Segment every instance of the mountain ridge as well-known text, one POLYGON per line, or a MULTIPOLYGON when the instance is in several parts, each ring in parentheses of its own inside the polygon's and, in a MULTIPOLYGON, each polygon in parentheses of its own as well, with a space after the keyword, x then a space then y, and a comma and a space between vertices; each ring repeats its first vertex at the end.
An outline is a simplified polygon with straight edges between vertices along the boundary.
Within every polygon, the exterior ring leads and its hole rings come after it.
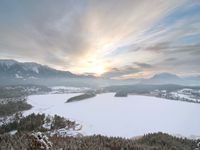
POLYGON ((82 74, 80 75, 72 73, 69 71, 63 71, 55 69, 45 65, 40 64, 33 62, 19 62, 15 60, 9 59, 0 59, 0 82, 1 84, 5 84, 9 83, 10 84, 14 83, 19 84, 23 83, 25 84, 29 83, 29 84, 33 83, 38 84, 48 84, 48 82, 50 82, 54 85, 74 85, 74 84, 79 86, 82 85, 88 85, 97 84, 98 86, 117 85, 128 84, 126 85, 135 84, 169 84, 190 85, 200 85, 200 76, 183 77, 179 77, 178 75, 172 73, 166 72, 158 73, 153 76, 152 77, 147 79, 143 78, 139 78, 123 80, 106 79, 102 77, 97 77, 95 76, 82 74))
POLYGON ((86 76, 74 74, 69 71, 63 71, 52 68, 48 66, 39 64, 34 62, 19 62, 15 60, 9 59, 8 60, 2 59, 4 60, 0 60, 0 77, 13 77, 20 78, 49 78, 54 77, 73 78, 82 77, 86 77, 86 76))

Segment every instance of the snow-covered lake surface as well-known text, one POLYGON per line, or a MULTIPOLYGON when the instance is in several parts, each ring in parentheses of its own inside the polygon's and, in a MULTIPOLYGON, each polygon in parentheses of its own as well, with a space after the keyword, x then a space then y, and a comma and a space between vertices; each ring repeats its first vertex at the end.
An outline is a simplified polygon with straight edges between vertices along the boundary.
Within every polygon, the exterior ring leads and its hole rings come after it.
POLYGON ((200 104, 189 103, 185 102, 176 101, 172 101, 159 98, 143 96, 137 96, 131 95, 127 97, 123 98, 116 98, 113 93, 107 93, 98 95, 93 98, 81 101, 69 103, 65 103, 66 99, 79 94, 57 94, 39 95, 29 96, 28 101, 33 107, 32 109, 25 112, 25 115, 29 114, 33 112, 38 113, 43 113, 52 115, 56 114, 77 121, 83 125, 82 133, 85 135, 100 134, 110 136, 118 136, 130 138, 130 137, 139 136, 147 133, 158 132, 160 131, 174 135, 180 135, 184 136, 189 137, 193 135, 198 136, 200 135, 200 104))

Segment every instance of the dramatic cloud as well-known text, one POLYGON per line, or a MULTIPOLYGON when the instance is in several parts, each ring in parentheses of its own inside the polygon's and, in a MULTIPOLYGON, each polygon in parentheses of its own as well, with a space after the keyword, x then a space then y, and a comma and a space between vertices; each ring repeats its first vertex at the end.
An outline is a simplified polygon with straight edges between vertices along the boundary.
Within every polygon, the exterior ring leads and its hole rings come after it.
POLYGON ((19 1, 15 0, 10 1, 6 0, 1 0, 0 5, 0 58, 16 59, 22 61, 33 61, 51 66, 59 69, 68 70, 77 73, 95 74, 99 76, 113 77, 133 74, 144 75, 164 71, 170 71, 175 73, 184 74, 191 73, 191 68, 193 69, 192 73, 196 74, 200 72, 198 64, 200 63, 200 17, 200 3, 196 0, 169 0, 165 1, 153 0, 151 2, 147 0, 86 0, 62 0, 58 1, 50 0, 32 0, 28 1, 24 0, 19 1), (173 68, 176 64, 176 69, 173 68))
POLYGON ((141 70, 137 68, 129 67, 131 66, 125 66, 127 67, 119 68, 113 68, 108 72, 105 73, 101 76, 108 78, 113 78, 120 77, 124 75, 132 74, 139 73, 141 70))

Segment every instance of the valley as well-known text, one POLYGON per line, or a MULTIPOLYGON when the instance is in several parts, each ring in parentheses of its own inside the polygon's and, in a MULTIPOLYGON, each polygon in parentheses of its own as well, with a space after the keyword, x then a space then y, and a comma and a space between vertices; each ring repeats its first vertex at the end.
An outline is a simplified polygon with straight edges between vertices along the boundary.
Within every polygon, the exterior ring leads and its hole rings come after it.
POLYGON ((63 0, 59 1, 51 0, 0 0, 0 150, 200 150, 200 23, 200 0, 87 0, 63 0))
MULTIPOLYGON (((196 114, 200 113, 200 86, 190 86, 169 84, 159 85, 142 84, 98 86, 93 87, 87 86, 64 86, 62 85, 50 86, 30 84, 8 85, 0 87, 0 137, 5 141, 8 135, 10 140, 16 137, 20 138, 27 136, 31 139, 49 149, 54 146, 63 146, 63 143, 55 143, 56 140, 60 141, 70 139, 70 141, 77 140, 91 143, 92 139, 111 140, 125 143, 134 138, 132 147, 136 148, 135 146, 139 144, 140 149, 146 146, 151 137, 155 138, 159 137, 164 139, 167 138, 176 142, 175 146, 179 145, 179 140, 186 139, 181 145, 191 143, 191 147, 196 147, 200 137, 200 122, 196 114), (143 146, 138 143, 138 138, 145 141, 143 146), (39 138, 45 138, 41 144, 39 138), (144 138, 147 134, 147 139, 144 138)), ((92 142, 92 146, 98 143, 92 142)), ((109 146, 116 147, 110 143, 109 146)), ((159 144, 152 144, 155 146, 159 146, 159 144)), ((6 144, 0 141, 2 145, 6 144)), ((73 146, 77 145, 74 142, 73 146)), ((32 141, 26 141, 30 143, 32 141)))
POLYGON ((129 96, 124 98, 114 97, 114 93, 105 93, 92 98, 81 101, 70 103, 65 103, 66 99, 73 96, 75 94, 56 94, 40 95, 30 96, 27 102, 33 106, 33 108, 29 110, 24 112, 24 114, 37 113, 43 113, 52 115, 56 114, 68 118, 70 118, 79 122, 83 125, 82 132, 84 135, 88 135, 99 134, 109 136, 117 136, 130 138, 135 136, 139 136, 144 134, 158 132, 162 132, 169 133, 173 135, 179 135, 191 138, 192 136, 197 137, 200 135, 200 121, 193 116, 200 113, 200 105, 191 103, 174 101, 169 101, 161 98, 157 98, 145 96, 129 96))

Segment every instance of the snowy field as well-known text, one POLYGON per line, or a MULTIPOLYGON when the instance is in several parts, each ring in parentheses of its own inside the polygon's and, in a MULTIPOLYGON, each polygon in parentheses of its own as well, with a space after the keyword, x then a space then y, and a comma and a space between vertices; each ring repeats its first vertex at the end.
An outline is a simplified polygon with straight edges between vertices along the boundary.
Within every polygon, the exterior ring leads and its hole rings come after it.
POLYGON ((191 138, 192 135, 199 136, 200 134, 200 104, 189 103, 185 102, 176 101, 172 101, 159 98, 143 96, 137 96, 131 95, 124 98, 120 97, 116 98, 113 93, 100 94, 93 98, 81 101, 69 103, 64 103, 68 98, 79 94, 57 94, 39 95, 29 96, 28 101, 33 107, 32 109, 25 112, 25 115, 29 114, 33 112, 38 113, 44 113, 52 115, 56 114, 77 121, 83 125, 82 133, 85 135, 100 134, 110 136, 118 136, 130 138, 130 137, 139 136, 148 133, 156 132, 160 131, 174 135, 180 135, 185 136, 191 138))

